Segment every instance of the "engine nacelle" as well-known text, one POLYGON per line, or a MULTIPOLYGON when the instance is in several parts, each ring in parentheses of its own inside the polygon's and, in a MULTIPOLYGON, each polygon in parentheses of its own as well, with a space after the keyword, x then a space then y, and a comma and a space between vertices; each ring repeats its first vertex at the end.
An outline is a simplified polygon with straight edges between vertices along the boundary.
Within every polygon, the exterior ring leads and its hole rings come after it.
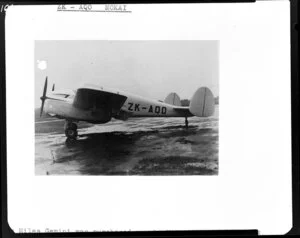
POLYGON ((45 112, 49 114, 55 114, 56 117, 61 118, 69 119, 77 121, 87 121, 93 123, 106 123, 110 121, 112 117, 112 114, 110 108, 99 108, 83 109, 75 107, 70 103, 63 101, 48 99, 45 104, 45 112))

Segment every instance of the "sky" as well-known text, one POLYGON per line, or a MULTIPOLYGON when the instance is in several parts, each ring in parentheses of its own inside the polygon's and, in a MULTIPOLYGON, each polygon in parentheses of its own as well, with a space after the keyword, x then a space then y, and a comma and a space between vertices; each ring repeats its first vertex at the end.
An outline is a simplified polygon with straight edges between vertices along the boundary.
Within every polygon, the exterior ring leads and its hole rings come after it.
POLYGON ((110 41, 106 40, 96 41, 74 41, 35 41, 35 107, 39 107, 41 103, 39 99, 42 93, 45 79, 48 75, 48 93, 51 89, 54 82, 55 84, 55 89, 75 89, 86 83, 96 84, 105 87, 117 89, 153 99, 162 100, 171 92, 175 92, 179 95, 181 99, 190 99, 195 91, 202 86, 206 86, 210 88, 215 96, 219 95, 219 41, 110 41))

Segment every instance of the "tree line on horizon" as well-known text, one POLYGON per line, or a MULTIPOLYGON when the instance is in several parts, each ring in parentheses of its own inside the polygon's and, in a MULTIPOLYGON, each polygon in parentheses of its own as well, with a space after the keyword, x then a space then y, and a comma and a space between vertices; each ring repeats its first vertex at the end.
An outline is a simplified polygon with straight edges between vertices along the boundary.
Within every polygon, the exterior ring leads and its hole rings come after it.
MULTIPOLYGON (((190 102, 190 100, 186 99, 182 99, 181 101, 181 105, 184 106, 189 106, 190 102)), ((219 96, 215 97, 215 104, 218 105, 219 103, 219 96)))

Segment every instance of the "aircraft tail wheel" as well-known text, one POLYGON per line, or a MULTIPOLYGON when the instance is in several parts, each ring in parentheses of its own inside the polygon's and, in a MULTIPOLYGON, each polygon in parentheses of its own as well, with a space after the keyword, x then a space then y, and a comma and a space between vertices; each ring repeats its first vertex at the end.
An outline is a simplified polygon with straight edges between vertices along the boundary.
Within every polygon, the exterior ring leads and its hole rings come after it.
POLYGON ((188 128, 188 120, 186 116, 185 121, 185 127, 188 128))
POLYGON ((77 130, 74 128, 70 127, 65 130, 65 135, 69 138, 75 139, 77 136, 77 130))

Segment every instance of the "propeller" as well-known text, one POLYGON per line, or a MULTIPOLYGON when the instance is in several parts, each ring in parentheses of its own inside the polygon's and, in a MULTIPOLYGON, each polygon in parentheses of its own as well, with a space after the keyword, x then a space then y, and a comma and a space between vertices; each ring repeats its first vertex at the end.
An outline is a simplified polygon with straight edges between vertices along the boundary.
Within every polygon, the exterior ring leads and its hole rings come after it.
POLYGON ((47 91, 48 77, 46 77, 45 84, 44 83, 44 88, 42 97, 40 97, 40 98, 42 102, 41 106, 40 117, 42 116, 44 107, 44 103, 47 98, 46 93, 47 91))
POLYGON ((53 92, 55 89, 55 84, 53 84, 52 89, 53 92))

